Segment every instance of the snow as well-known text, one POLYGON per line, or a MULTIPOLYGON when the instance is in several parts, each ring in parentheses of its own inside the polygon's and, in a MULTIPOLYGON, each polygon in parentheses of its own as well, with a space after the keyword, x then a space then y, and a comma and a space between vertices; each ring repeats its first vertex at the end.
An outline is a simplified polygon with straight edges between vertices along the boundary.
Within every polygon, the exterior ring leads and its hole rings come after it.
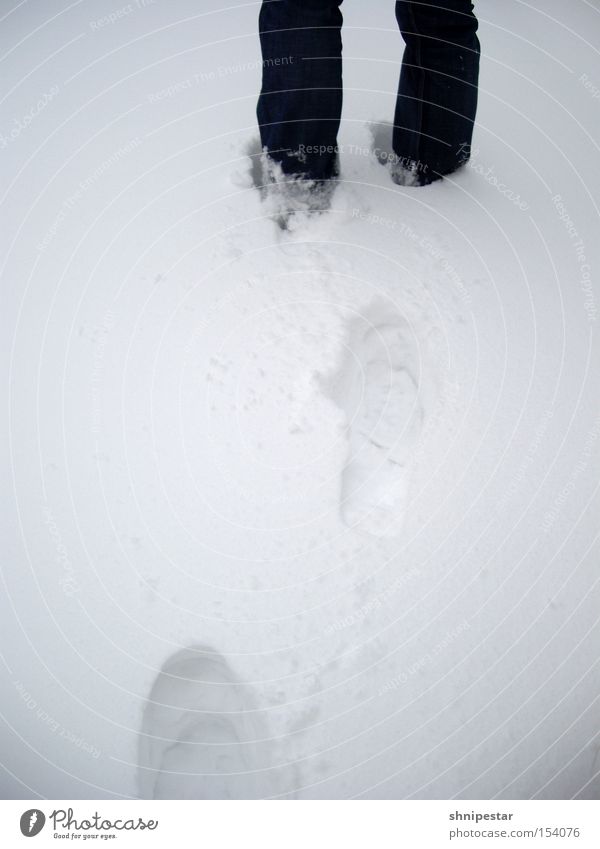
POLYGON ((51 9, 29 4, 4 9, 2 172, 3 381, 8 402, 2 615, 2 796, 7 797, 121 798, 156 793, 284 796, 288 798, 597 798, 600 791, 598 733, 598 437, 600 430, 597 322, 599 76, 596 71, 600 24, 599 3, 478 2, 483 56, 474 158, 458 175, 425 189, 397 187, 380 161, 392 110, 401 48, 390 2, 344 3, 345 103, 340 137, 342 177, 327 214, 295 217, 288 231, 275 224, 256 187, 258 150, 254 111, 260 76, 255 3, 220 8, 215 2, 60 2, 51 9), (143 752, 149 728, 160 761, 165 728, 184 727, 200 756, 170 751, 157 789, 149 789, 143 752), (193 654, 189 685, 169 684, 169 672, 193 654), (214 712, 235 714, 239 743, 233 747, 214 712), (188 727, 178 712, 187 699, 200 720, 188 727), (208 665, 223 670, 220 686, 203 674, 208 665), (198 774, 242 772, 228 782, 198 774), (151 691, 173 707, 162 714, 151 691))

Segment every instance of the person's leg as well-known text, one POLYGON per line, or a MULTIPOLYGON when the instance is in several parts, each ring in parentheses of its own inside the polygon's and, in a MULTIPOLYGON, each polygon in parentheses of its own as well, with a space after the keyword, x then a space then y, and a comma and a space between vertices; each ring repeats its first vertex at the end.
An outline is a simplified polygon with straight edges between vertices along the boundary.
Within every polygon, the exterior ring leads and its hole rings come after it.
POLYGON ((342 54, 341 34, 342 16, 339 6, 343 0, 263 0, 259 20, 260 37, 263 60, 262 87, 257 109, 262 146, 270 158, 281 165, 284 174, 301 176, 314 180, 325 180, 335 175, 337 159, 336 145, 342 105, 342 54))
POLYGON ((468 158, 477 104, 477 91, 480 48, 476 33, 478 24, 471 3, 464 0, 445 0, 414 2, 410 0, 397 0, 396 17, 406 46, 403 59, 394 124, 393 149, 400 163, 412 163, 421 183, 427 183, 453 171, 468 158))

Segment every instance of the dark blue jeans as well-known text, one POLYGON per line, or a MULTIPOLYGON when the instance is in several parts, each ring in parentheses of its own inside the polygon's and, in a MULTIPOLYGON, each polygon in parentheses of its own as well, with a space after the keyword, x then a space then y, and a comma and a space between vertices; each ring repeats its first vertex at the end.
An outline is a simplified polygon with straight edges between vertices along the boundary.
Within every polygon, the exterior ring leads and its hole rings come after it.
MULTIPOLYGON (((337 164, 337 140, 342 104, 342 81, 341 0, 263 0, 258 21, 263 60, 263 77, 257 112, 262 145, 287 174, 300 174, 310 179, 324 180, 335 176, 337 164)), ((468 158, 476 110, 480 49, 472 3, 458 0, 421 1, 397 0, 396 17, 405 43, 393 129, 393 151, 402 163, 416 166, 422 182, 427 183, 453 171, 468 158)))

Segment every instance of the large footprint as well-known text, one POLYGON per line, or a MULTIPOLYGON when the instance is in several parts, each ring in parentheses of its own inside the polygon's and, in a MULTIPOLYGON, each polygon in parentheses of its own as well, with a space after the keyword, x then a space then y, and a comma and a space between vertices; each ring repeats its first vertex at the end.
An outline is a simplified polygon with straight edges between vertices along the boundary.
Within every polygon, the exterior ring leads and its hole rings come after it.
POLYGON ((406 321, 383 303, 374 303, 360 318, 353 321, 350 327, 347 356, 330 384, 332 397, 346 414, 349 451, 341 482, 341 511, 344 522, 351 527, 380 537, 396 535, 401 529, 407 506, 413 453, 421 431, 423 416, 418 384, 420 370, 414 335, 406 321))
POLYGON ((174 799, 247 799, 270 795, 273 791, 268 771, 257 757, 258 746, 255 741, 263 736, 259 721, 252 712, 254 706, 249 688, 237 680, 225 659, 210 649, 198 646, 179 651, 167 660, 156 678, 145 706, 139 742, 139 785, 141 798, 174 799))

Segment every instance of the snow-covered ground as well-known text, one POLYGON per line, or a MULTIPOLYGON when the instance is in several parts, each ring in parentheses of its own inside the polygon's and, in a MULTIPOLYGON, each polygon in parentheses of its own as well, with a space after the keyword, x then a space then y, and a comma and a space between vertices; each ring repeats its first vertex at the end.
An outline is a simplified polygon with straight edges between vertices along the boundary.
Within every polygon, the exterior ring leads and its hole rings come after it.
POLYGON ((395 187, 373 150, 386 148, 402 46, 391 1, 344 2, 345 100, 341 133, 342 177, 329 212, 280 230, 257 191, 255 105, 260 76, 256 2, 223 6, 214 0, 92 0, 14 3, 3 0, 1 122, 3 390, 8 412, 3 503, 0 783, 3 797, 110 798, 155 795, 417 798, 598 797, 600 790, 599 551, 599 268, 600 3, 581 0, 481 0, 477 6, 483 52, 478 120, 472 162, 454 177, 422 190, 395 187))

